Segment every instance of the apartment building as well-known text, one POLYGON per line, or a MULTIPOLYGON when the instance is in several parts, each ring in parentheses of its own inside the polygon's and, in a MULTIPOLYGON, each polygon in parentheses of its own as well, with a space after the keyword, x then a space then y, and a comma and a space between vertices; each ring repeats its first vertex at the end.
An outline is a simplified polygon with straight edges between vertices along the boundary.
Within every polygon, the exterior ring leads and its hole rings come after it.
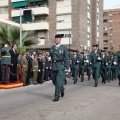
POLYGON ((103 40, 104 46, 102 47, 106 50, 111 51, 118 51, 120 46, 120 8, 118 8, 114 9, 104 10, 103 19, 103 34, 104 38, 103 40))
MULTIPOLYGON (((88 52, 92 49, 91 48, 92 44, 97 43, 99 43, 101 49, 102 47, 103 49, 103 0, 11 0, 12 2, 12 9, 11 13, 12 17, 12 21, 20 23, 20 9, 21 7, 23 11, 27 9, 32 9, 33 21, 28 22, 24 22, 24 17, 23 20, 23 24, 22 24, 24 31, 30 30, 34 30, 35 31, 34 38, 36 40, 39 42, 37 48, 40 45, 50 44, 54 42, 54 38, 55 34, 61 34, 62 36, 62 44, 65 44, 68 48, 88 52)), ((8 0, 0 0, 0 17, 5 18, 3 19, 8 19, 8 0)))

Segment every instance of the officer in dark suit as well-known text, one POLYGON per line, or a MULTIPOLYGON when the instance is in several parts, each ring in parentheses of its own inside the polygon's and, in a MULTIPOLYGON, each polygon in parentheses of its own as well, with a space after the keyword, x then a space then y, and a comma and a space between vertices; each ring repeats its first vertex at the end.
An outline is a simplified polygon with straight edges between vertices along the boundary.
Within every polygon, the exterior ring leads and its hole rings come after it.
POLYGON ((17 74, 16 76, 17 72, 17 68, 18 56, 17 47, 14 43, 14 45, 12 45, 12 49, 10 50, 9 51, 11 55, 11 60, 10 73, 11 73, 10 76, 10 82, 16 82, 17 80, 17 74))
POLYGON ((38 75, 37 80, 38 84, 42 84, 43 83, 42 78, 43 67, 42 58, 42 53, 39 53, 39 56, 37 60, 38 60, 38 75))
POLYGON ((80 55, 79 59, 80 61, 79 66, 81 78, 81 82, 85 81, 84 80, 84 75, 85 65, 85 61, 84 52, 81 52, 80 55))
POLYGON ((51 58, 47 52, 48 56, 47 54, 46 59, 45 63, 46 61, 45 65, 46 69, 45 70, 45 79, 47 82, 50 78, 51 80, 51 67, 52 65, 51 58))
POLYGON ((26 56, 26 58, 28 62, 28 68, 26 80, 26 85, 29 85, 30 83, 30 79, 32 76, 32 59, 30 55, 30 53, 31 52, 27 51, 26 56))
POLYGON ((54 97, 56 97, 52 100, 55 102, 55 101, 59 101, 60 95, 61 92, 61 97, 65 96, 64 95, 64 87, 63 87, 65 83, 65 68, 69 69, 69 60, 68 51, 66 46, 60 44, 61 40, 61 35, 56 35, 55 38, 55 45, 51 47, 50 51, 50 55, 52 60, 52 81, 55 86, 55 93, 54 97))
POLYGON ((99 45, 95 44, 93 46, 93 51, 91 51, 90 56, 90 60, 92 64, 92 74, 93 78, 95 81, 95 86, 93 87, 97 87, 98 83, 98 80, 100 73, 101 59, 101 54, 98 48, 98 46, 99 45))

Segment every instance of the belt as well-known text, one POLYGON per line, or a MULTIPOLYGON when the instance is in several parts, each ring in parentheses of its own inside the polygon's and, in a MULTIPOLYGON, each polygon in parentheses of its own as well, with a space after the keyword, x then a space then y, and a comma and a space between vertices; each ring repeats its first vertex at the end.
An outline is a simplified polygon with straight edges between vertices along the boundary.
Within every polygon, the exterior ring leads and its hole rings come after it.
POLYGON ((2 56, 2 58, 11 58, 11 56, 2 56))
POLYGON ((39 66, 35 66, 33 67, 37 67, 39 66))
POLYGON ((80 64, 78 63, 73 63, 76 64, 80 64))
POLYGON ((52 60, 52 62, 56 63, 57 62, 62 62, 64 60, 52 60))

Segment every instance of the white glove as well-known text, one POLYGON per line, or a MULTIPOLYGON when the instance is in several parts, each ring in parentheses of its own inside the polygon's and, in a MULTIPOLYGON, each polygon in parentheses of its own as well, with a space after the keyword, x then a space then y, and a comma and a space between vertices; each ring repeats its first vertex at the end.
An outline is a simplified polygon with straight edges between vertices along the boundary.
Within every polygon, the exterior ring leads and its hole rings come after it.
POLYGON ((48 69, 48 67, 45 68, 48 69))
POLYGON ((51 70, 51 67, 50 68, 51 70))
POLYGON ((91 63, 90 64, 91 66, 91 63))
POLYGON ((89 60, 86 60, 87 63, 89 63, 89 60))
POLYGON ((44 72, 44 69, 43 70, 44 72))
POLYGON ((115 65, 117 65, 117 63, 115 62, 112 63, 115 65))
POLYGON ((101 60, 100 56, 99 58, 98 56, 98 60, 101 60))
POLYGON ((35 71, 34 69, 33 71, 35 71))
POLYGON ((105 64, 108 65, 108 63, 105 64))
POLYGON ((79 61, 76 62, 79 63, 79 61))
POLYGON ((40 68, 38 71, 41 72, 40 68))

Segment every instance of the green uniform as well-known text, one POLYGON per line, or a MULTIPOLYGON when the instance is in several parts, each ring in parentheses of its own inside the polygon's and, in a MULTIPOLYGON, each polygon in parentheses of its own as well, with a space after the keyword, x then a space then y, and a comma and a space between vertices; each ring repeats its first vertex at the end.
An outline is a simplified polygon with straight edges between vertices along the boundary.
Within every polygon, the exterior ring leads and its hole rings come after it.
POLYGON ((64 87, 63 87, 65 83, 65 68, 69 68, 69 59, 67 47, 63 45, 60 45, 57 49, 55 44, 54 46, 52 46, 50 50, 50 54, 52 61, 52 81, 55 86, 55 98, 59 98, 60 96, 60 92, 64 91, 64 87))
POLYGON ((80 60, 79 67, 81 79, 81 82, 85 81, 84 80, 84 75, 85 65, 84 61, 85 63, 85 57, 84 56, 80 56, 79 58, 80 60))
POLYGON ((94 51, 93 50, 90 54, 90 60, 92 64, 92 74, 93 78, 95 81, 95 86, 99 85, 98 84, 98 79, 100 74, 100 70, 101 62, 100 63, 101 59, 98 58, 102 56, 101 55, 99 51, 97 50, 96 52, 94 51))
POLYGON ((87 70, 88 80, 90 80, 91 76, 91 68, 92 70, 91 66, 90 57, 91 56, 87 55, 86 58, 87 70))
POLYGON ((77 77, 78 72, 79 68, 79 57, 77 55, 73 55, 71 56, 72 66, 72 74, 74 82, 75 85, 76 83, 78 78, 77 77))
POLYGON ((107 73, 107 77, 106 77, 108 81, 108 83, 111 79, 111 58, 109 54, 107 57, 106 55, 106 63, 107 73))
POLYGON ((37 84, 37 80, 38 72, 38 62, 36 58, 34 58, 34 60, 32 62, 33 75, 33 84, 37 84))
POLYGON ((9 67, 11 64, 11 56, 7 47, 3 47, 5 48, 2 48, 1 53, 1 58, 2 72, 2 78, 1 83, 5 83, 9 81, 10 72, 10 68, 9 67), (6 76, 7 73, 8 76, 6 76))
POLYGON ((106 61, 107 59, 105 55, 101 55, 101 71, 102 83, 106 84, 106 78, 107 74, 106 61))
POLYGON ((120 87, 120 51, 118 51, 116 55, 118 60, 118 69, 117 67, 118 75, 119 85, 120 87))

